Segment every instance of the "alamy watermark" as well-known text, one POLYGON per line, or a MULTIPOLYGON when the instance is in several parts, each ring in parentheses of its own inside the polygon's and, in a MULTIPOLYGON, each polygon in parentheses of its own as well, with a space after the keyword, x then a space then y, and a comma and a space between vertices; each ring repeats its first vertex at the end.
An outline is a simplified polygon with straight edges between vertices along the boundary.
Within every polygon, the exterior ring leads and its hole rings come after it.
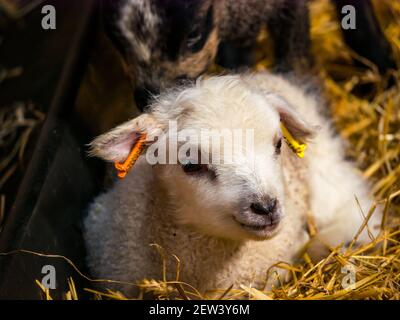
POLYGON ((354 6, 350 5, 346 5, 342 7, 341 12, 344 15, 341 21, 341 25, 344 30, 352 29, 356 29, 356 10, 354 6))
MULTIPOLYGON (((160 130, 145 139, 150 142, 145 155, 147 162, 152 165, 159 164, 185 164, 189 162, 193 164, 231 164, 236 163, 244 157, 248 160, 253 158, 254 150, 254 129, 202 129, 198 130, 194 129, 182 129, 178 131, 176 121, 169 121, 167 134, 160 130)), ((246 164, 254 167, 254 161, 246 164)))
POLYGON ((41 12, 44 16, 43 16, 41 21, 41 25, 44 30, 55 30, 56 28, 56 10, 54 6, 52 5, 46 5, 42 7, 41 12))
POLYGON ((356 268, 353 264, 349 263, 341 267, 341 273, 344 275, 341 282, 342 288, 346 290, 352 290, 356 289, 356 268))
POLYGON ((42 286, 48 289, 56 289, 56 270, 54 266, 52 265, 44 265, 42 268, 41 273, 44 274, 41 281, 42 286))

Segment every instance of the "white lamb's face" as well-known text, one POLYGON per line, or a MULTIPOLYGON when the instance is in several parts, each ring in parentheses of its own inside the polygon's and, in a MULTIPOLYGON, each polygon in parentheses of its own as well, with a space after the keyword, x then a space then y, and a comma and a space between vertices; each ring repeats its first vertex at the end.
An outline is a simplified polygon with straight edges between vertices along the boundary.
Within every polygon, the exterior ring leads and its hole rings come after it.
POLYGON ((284 197, 280 151, 282 144, 282 137, 278 112, 272 109, 267 110, 264 102, 257 108, 256 102, 247 108, 246 119, 244 114, 225 115, 219 121, 223 123, 230 124, 230 128, 217 127, 217 118, 224 114, 213 114, 214 124, 210 123, 209 116, 196 116, 195 122, 187 119, 180 121, 179 127, 184 129, 178 135, 182 141, 178 147, 178 164, 158 165, 157 169, 165 187, 175 205, 180 209, 177 213, 177 221, 203 233, 224 238, 237 239, 266 239, 275 234, 283 216, 283 205, 284 197))
POLYGON ((191 227, 203 233, 224 238, 237 239, 253 238, 264 239, 272 236, 276 231, 283 214, 283 205, 284 197, 283 190, 282 171, 279 154, 279 145, 281 140, 271 141, 271 145, 263 149, 261 145, 250 156, 246 154, 238 154, 231 164, 197 164, 194 160, 183 164, 158 166, 161 179, 174 204, 180 209, 177 213, 177 221, 191 227))
POLYGON ((176 222, 190 227, 202 233, 219 237, 233 239, 265 239, 274 235, 279 229, 284 212, 284 191, 280 150, 282 146, 282 134, 280 128, 282 122, 297 140, 306 139, 312 135, 313 131, 284 99, 275 94, 255 91, 238 76, 223 76, 201 80, 195 84, 158 98, 151 111, 123 124, 95 139, 92 144, 92 153, 109 161, 125 161, 133 145, 141 134, 145 134, 147 145, 146 158, 154 167, 155 173, 176 210, 176 222), (151 163, 150 159, 152 154, 159 156, 168 154, 168 160, 162 164, 158 162, 151 163), (177 129, 175 136, 171 134, 171 122, 175 123, 177 129), (156 147, 164 142, 165 150, 160 152, 156 147), (171 147, 170 141, 176 141, 176 148, 171 147))

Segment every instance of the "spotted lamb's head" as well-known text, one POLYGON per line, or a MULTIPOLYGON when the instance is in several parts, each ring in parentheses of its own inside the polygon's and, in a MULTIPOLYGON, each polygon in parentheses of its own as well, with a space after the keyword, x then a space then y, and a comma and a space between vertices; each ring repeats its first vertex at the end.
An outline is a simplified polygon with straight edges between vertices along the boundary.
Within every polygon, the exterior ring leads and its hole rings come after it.
POLYGON ((145 155, 148 162, 152 164, 155 176, 166 191, 172 205, 176 206, 177 222, 190 226, 201 232, 215 236, 233 239, 264 239, 270 237, 279 230, 278 226, 284 214, 284 191, 281 156, 288 155, 289 151, 280 148, 288 148, 282 142, 281 121, 298 140, 305 140, 313 134, 313 128, 308 125, 283 98, 272 92, 266 92, 252 88, 241 76, 222 76, 198 80, 197 82, 160 95, 151 106, 149 112, 127 122, 94 140, 92 147, 93 154, 109 161, 124 161, 140 134, 146 134, 148 147, 145 155))
POLYGON ((212 0, 118 0, 116 4, 114 0, 109 0, 116 12, 111 23, 113 29, 112 34, 116 44, 124 56, 128 70, 128 74, 132 77, 136 87, 135 97, 141 109, 147 104, 149 93, 157 93, 159 89, 165 87, 182 79, 194 79, 205 71, 216 55, 218 44, 218 39, 215 19, 217 11, 212 0))

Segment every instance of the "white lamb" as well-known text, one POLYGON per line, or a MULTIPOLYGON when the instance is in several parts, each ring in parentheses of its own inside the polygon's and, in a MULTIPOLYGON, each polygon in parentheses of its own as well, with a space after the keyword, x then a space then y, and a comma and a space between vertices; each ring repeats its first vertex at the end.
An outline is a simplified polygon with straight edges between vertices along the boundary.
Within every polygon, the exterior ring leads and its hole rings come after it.
MULTIPOLYGON (((158 244, 169 254, 175 254, 181 260, 179 280, 189 283, 201 291, 241 284, 263 288, 267 269, 279 261, 291 262, 309 238, 306 228, 306 217, 310 212, 315 219, 320 239, 331 246, 349 242, 357 232, 372 202, 368 194, 368 187, 351 163, 345 160, 341 141, 334 133, 328 121, 320 115, 317 98, 279 76, 262 73, 250 75, 210 77, 165 93, 155 100, 149 112, 123 124, 94 140, 91 153, 109 161, 124 161, 140 133, 147 133, 149 149, 155 144, 151 137, 159 136, 158 142, 171 139, 167 134, 171 121, 177 121, 177 130, 190 129, 193 134, 205 129, 254 129, 253 148, 233 140, 223 140, 222 145, 235 144, 232 160, 207 164, 199 163, 198 158, 220 157, 221 146, 197 144, 198 154, 191 160, 176 164, 149 164, 146 156, 141 156, 126 178, 117 182, 112 189, 96 198, 85 221, 85 237, 88 254, 88 263, 93 275, 102 278, 133 282, 146 278, 163 279, 161 256, 151 244, 158 244), (297 140, 309 142, 303 159, 298 158, 282 140, 281 121, 297 140)), ((368 241, 371 234, 376 236, 380 217, 376 214, 369 221, 368 226, 358 238, 360 242, 368 241)), ((167 280, 176 280, 176 265, 174 259, 167 259, 167 280)), ((137 291, 134 287, 121 285, 116 288, 129 295, 137 291)))

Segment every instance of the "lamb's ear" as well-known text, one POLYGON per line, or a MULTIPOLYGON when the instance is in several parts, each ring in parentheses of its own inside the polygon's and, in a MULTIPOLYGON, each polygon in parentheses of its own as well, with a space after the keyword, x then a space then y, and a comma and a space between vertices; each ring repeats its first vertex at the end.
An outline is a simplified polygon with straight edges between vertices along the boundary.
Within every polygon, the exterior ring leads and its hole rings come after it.
POLYGON ((92 156, 96 156, 108 161, 117 161, 121 162, 125 160, 129 154, 135 142, 142 134, 146 134, 146 143, 154 142, 154 138, 162 133, 162 128, 161 124, 157 122, 151 114, 143 114, 116 127, 108 132, 101 135, 94 139, 90 144, 90 149, 89 154, 92 156))
POLYGON ((296 111, 294 107, 289 104, 285 99, 279 96, 275 95, 268 95, 268 101, 270 101, 279 113, 281 121, 295 139, 302 142, 305 142, 313 138, 319 128, 318 126, 314 126, 310 124, 296 111))

